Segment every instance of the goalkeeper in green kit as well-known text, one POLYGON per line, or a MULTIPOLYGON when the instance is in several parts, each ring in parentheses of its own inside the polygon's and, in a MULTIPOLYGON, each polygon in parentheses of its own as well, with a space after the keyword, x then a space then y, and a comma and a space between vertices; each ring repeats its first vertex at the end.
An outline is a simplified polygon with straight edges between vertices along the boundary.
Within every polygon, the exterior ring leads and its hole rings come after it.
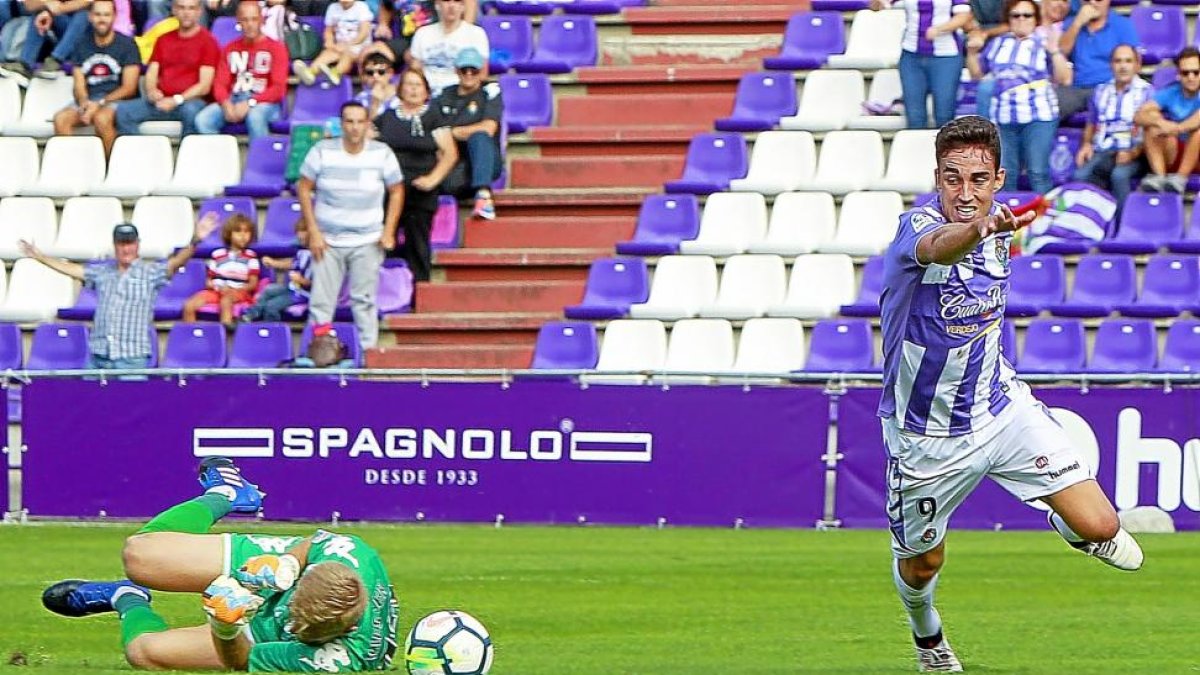
POLYGON ((149 669, 200 669, 307 672, 352 672, 389 669, 397 644, 398 604, 379 554, 359 538, 320 530, 308 537, 208 533, 213 524, 228 513, 257 513, 265 495, 245 479, 229 459, 213 457, 201 463, 200 480, 205 494, 164 511, 126 541, 122 558, 128 579, 114 582, 61 581, 43 592, 43 605, 53 612, 72 617, 112 611, 119 613, 125 657, 133 667, 149 669), (171 629, 151 607, 150 590, 200 593, 208 625, 171 629))

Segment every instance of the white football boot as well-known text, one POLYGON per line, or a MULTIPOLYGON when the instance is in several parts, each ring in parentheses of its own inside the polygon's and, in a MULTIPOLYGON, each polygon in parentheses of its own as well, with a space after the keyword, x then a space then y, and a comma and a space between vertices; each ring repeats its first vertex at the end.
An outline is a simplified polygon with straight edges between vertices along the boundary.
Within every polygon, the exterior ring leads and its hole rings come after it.
POLYGON ((922 648, 918 644, 915 648, 918 662, 918 672, 963 672, 963 668, 949 643, 944 637, 932 648, 922 648))

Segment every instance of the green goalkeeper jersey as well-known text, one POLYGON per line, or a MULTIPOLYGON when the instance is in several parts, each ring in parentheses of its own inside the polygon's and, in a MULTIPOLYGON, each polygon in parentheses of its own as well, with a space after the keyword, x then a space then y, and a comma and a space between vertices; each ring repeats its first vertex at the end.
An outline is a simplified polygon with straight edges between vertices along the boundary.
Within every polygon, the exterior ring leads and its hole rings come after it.
MULTIPOLYGON (((318 646, 301 643, 289 632, 290 603, 295 587, 283 592, 264 591, 265 602, 250 623, 251 634, 255 642, 249 657, 249 671, 328 672, 350 672, 389 669, 397 644, 398 603, 383 564, 377 552, 359 537, 336 534, 321 530, 313 537, 307 560, 308 565, 332 561, 341 563, 357 571, 363 581, 368 597, 368 603, 362 619, 350 634, 318 646)), ((244 549, 234 544, 235 558, 244 549)), ((246 546, 249 555, 256 546, 246 546)))

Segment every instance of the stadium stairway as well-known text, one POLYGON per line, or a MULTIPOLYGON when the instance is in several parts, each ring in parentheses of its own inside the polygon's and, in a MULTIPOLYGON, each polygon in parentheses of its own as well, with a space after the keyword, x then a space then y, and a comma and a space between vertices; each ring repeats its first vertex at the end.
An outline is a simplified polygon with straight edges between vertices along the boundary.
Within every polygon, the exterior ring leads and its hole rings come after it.
POLYGON ((598 66, 554 77, 555 124, 508 137, 509 188, 497 194, 498 219, 491 222, 469 219, 463 224, 462 248, 437 250, 433 280, 417 284, 415 312, 388 317, 380 348, 366 355, 368 366, 406 368, 525 368, 530 364, 537 331, 545 321, 562 318, 562 307, 580 302, 590 261, 613 253, 615 242, 630 238, 642 199, 681 175, 688 142, 697 133, 711 130, 714 120, 731 112, 738 79, 746 72, 761 68, 761 58, 777 52, 788 17, 807 7, 807 2, 769 0, 731 11, 729 3, 712 0, 660 0, 654 5, 599 19, 600 56, 598 66))

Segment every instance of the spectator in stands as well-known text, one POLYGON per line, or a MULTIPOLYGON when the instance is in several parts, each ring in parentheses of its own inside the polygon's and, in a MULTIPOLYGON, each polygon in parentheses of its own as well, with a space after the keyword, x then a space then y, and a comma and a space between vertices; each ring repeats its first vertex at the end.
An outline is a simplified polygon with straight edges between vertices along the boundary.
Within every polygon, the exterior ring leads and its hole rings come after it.
POLYGON ((397 109, 401 103, 396 86, 393 81, 394 73, 392 61, 382 53, 374 53, 367 56, 360 71, 363 89, 353 98, 368 110, 369 118, 374 120, 385 112, 397 109))
POLYGON ((440 125, 445 122, 439 111, 429 105, 430 95, 428 82, 419 71, 409 70, 402 73, 400 107, 377 118, 375 122, 379 132, 379 139, 395 152, 405 179, 405 201, 400 223, 405 238, 400 251, 416 281, 426 281, 430 279, 431 263, 430 241, 432 225, 438 206, 438 187, 454 167, 458 159, 457 146, 449 128, 440 125))
POLYGON ((1142 65, 1139 52, 1130 45, 1121 45, 1112 51, 1111 62, 1112 79, 1096 87, 1089 103, 1088 120, 1083 133, 1082 144, 1076 156, 1077 167, 1073 180, 1088 182, 1110 191, 1116 199, 1118 213, 1131 189, 1131 181, 1144 171, 1145 164, 1142 155, 1142 136, 1134 121, 1136 113, 1154 94, 1153 87, 1138 75, 1142 65))
POLYGON ((341 107, 342 137, 321 140, 306 154, 297 183, 297 195, 309 237, 309 247, 313 257, 313 282, 310 301, 310 320, 317 329, 331 323, 338 295, 348 273, 353 316, 363 350, 374 347, 378 338, 377 296, 379 275, 385 252, 394 249, 398 222, 404 205, 404 182, 396 156, 385 144, 366 139, 370 123, 366 109, 358 102, 350 101, 341 107))
POLYGON ((110 154, 116 137, 115 114, 111 104, 137 96, 141 63, 136 46, 131 38, 114 30, 114 0, 95 0, 89 10, 89 18, 92 28, 91 34, 79 43, 69 60, 73 64, 74 96, 75 103, 56 113, 53 119, 55 135, 71 135, 74 128, 81 126, 94 126, 103 144, 106 157, 110 154))
POLYGON ((259 293, 254 305, 244 311, 240 317, 242 322, 261 321, 281 321, 285 310, 296 304, 308 304, 312 282, 312 257, 308 247, 308 233, 303 218, 299 218, 294 226, 299 248, 292 259, 278 259, 263 255, 262 264, 275 270, 287 273, 286 281, 270 285, 259 293))
POLYGON ((906 21, 902 39, 902 49, 899 66, 907 128, 924 128, 928 126, 926 100, 932 93, 936 128, 940 127, 951 120, 955 114, 958 86, 963 65, 963 57, 955 33, 970 23, 972 19, 969 5, 963 0, 870 0, 871 9, 902 8, 905 12, 906 21))
POLYGON ((494 200, 490 185, 500 176, 503 163, 499 141, 499 135, 504 106, 499 88, 495 85, 485 86, 485 56, 473 48, 466 48, 458 54, 455 63, 460 83, 443 91, 432 104, 451 128, 452 135, 458 146, 459 162, 443 184, 442 191, 461 198, 468 189, 474 193, 473 217, 488 220, 495 219, 494 200))
POLYGON ((342 74, 348 74, 360 54, 368 44, 374 17, 365 1, 358 0, 341 0, 330 5, 325 15, 324 48, 309 65, 298 59, 293 62, 293 70, 298 78, 306 85, 314 85, 317 72, 323 73, 334 84, 340 82, 342 74))
POLYGON ((1087 0, 1075 15, 1064 20, 1062 35, 1059 42, 1060 48, 1074 66, 1073 79, 1070 87, 1064 87, 1059 90, 1060 119, 1065 119, 1075 113, 1086 109, 1094 88, 1110 79, 1109 60, 1113 49, 1122 44, 1140 47, 1140 42, 1131 19, 1113 12, 1109 7, 1110 0, 1087 0))
POLYGON ((1065 84, 1070 73, 1056 44, 1047 45, 1035 31, 1040 23, 1040 8, 1031 0, 1006 0, 1007 16, 1010 32, 993 38, 982 55, 976 46, 968 48, 967 66, 973 78, 979 79, 986 73, 991 74, 995 85, 988 117, 998 126, 1002 148, 1001 159, 1006 175, 1003 190, 1016 190, 1020 171, 1024 168, 1034 191, 1044 194, 1052 189, 1049 168, 1049 157, 1058 124, 1057 98, 1050 79, 1065 84))
POLYGON ((1 66, 7 75, 17 80, 21 86, 26 86, 35 68, 40 77, 54 78, 62 75, 62 63, 67 61, 78 44, 84 40, 89 29, 89 9, 93 0, 23 0, 24 9, 33 19, 33 25, 26 34, 19 61, 5 63, 1 66), (38 65, 47 37, 55 39, 55 46, 38 69, 38 65))
POLYGON ((482 55, 485 65, 490 51, 487 35, 482 28, 466 21, 465 16, 466 8, 463 0, 437 0, 436 5, 439 21, 420 28, 413 35, 406 60, 410 67, 423 71, 432 88, 432 93, 436 98, 444 89, 459 84, 459 79, 455 64, 459 53, 471 47, 482 55))
POLYGON ((114 258, 85 265, 46 256, 35 246, 25 241, 19 242, 22 254, 83 283, 84 287, 95 290, 98 302, 94 317, 94 327, 91 332, 89 368, 100 369, 147 368, 152 351, 148 331, 153 319, 153 308, 158 293, 169 280, 193 255, 195 246, 216 227, 216 215, 209 214, 196 223, 191 241, 164 261, 144 260, 139 257, 139 236, 137 228, 129 223, 117 225, 113 231, 114 258))
POLYGON ((241 37, 229 43, 222 51, 213 81, 214 102, 205 107, 196 117, 195 124, 198 132, 204 134, 219 134, 224 125, 245 122, 249 137, 253 139, 270 133, 269 124, 280 117, 282 103, 287 94, 288 58, 286 47, 281 43, 262 34, 262 10, 258 2, 241 2, 237 9, 237 22, 241 30, 241 37))
MULTIPOLYGON (((412 37, 418 29, 438 21, 438 16, 434 0, 384 0, 380 5, 377 24, 374 35, 375 41, 363 51, 363 58, 372 53, 381 53, 390 58, 396 68, 403 68, 405 55, 411 45, 412 37), (398 32, 393 31, 394 26, 398 27, 398 32)), ((475 24, 478 11, 478 0, 465 0, 465 9, 462 20, 469 24, 475 24)))
POLYGON ((1178 81, 1159 91, 1143 104, 1135 116, 1135 123, 1144 130, 1144 146, 1151 173, 1143 179, 1141 185, 1147 191, 1170 191, 1183 194, 1189 177, 1200 158, 1200 133, 1193 133, 1200 129, 1200 52, 1194 47, 1185 47, 1175 58, 1178 81))
POLYGON ((195 132, 195 117, 203 108, 210 91, 220 57, 220 50, 211 33, 198 23, 200 11, 199 0, 173 0, 172 12, 179 23, 179 29, 164 34, 156 42, 146 71, 143 97, 120 103, 116 111, 116 126, 120 134, 139 134, 139 125, 146 121, 181 121, 184 136, 195 132))
POLYGON ((208 305, 219 305, 219 321, 228 328, 234 325, 234 305, 253 303, 261 272, 261 267, 257 254, 249 248, 255 239, 256 224, 243 214, 238 213, 227 218, 222 227, 221 237, 225 247, 214 251, 208 263, 205 288, 197 292, 185 302, 182 312, 182 319, 187 322, 195 322, 198 309, 208 305))

